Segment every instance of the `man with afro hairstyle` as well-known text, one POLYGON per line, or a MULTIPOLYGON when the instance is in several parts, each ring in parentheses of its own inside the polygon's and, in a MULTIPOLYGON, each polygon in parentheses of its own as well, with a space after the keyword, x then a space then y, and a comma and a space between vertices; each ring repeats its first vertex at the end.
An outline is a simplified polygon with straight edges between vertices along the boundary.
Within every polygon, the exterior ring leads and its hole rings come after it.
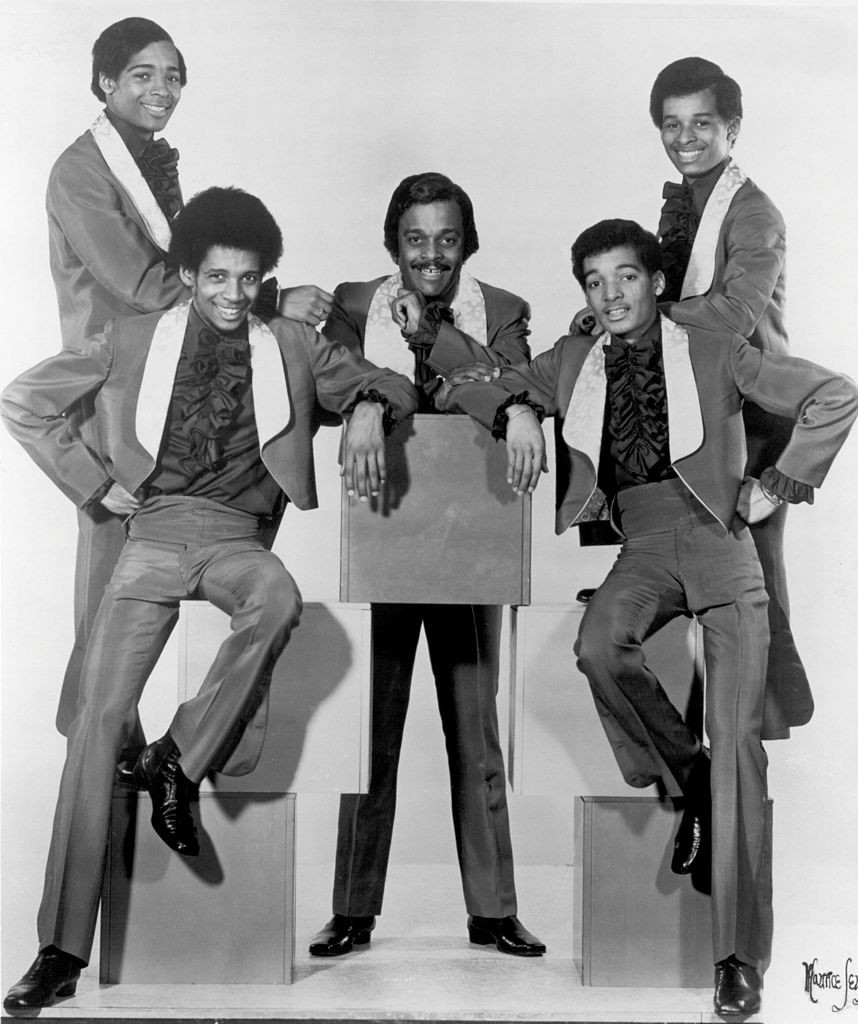
POLYGON ((134 725, 140 694, 177 620, 181 600, 209 600, 231 615, 232 635, 223 643, 196 696, 180 704, 164 736, 143 748, 134 768, 135 779, 151 793, 153 828, 169 847, 187 857, 200 852, 189 799, 208 770, 239 776, 253 770, 261 750, 272 667, 300 619, 301 599, 296 583, 270 547, 287 502, 305 510, 317 506, 311 444, 317 403, 334 414, 351 414, 343 445, 343 474, 347 487, 364 498, 378 491, 384 478, 384 432, 416 408, 416 396, 408 380, 326 340, 310 326, 275 316, 266 324, 251 314, 264 274, 274 267, 282 252, 282 233, 260 200, 237 189, 212 188, 193 199, 174 222, 169 255, 192 299, 165 312, 114 320, 101 332, 40 363, 5 388, 0 409, 10 431, 57 486, 81 508, 99 505, 124 520, 127 539, 100 605, 83 663, 77 714, 71 724, 38 921, 39 957, 3 1002, 10 1013, 27 1012, 74 993, 80 971, 89 959, 101 889, 115 765, 134 725), (65 411, 86 397, 92 401, 93 429, 86 443, 65 411))

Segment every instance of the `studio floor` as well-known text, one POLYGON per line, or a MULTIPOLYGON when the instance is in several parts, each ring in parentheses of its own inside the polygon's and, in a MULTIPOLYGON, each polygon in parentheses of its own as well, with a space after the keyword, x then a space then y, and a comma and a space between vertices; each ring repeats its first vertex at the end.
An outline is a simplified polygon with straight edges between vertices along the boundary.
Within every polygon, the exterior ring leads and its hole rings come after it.
MULTIPOLYGON (((150 984, 100 986, 92 968, 84 973, 75 996, 41 1012, 40 1017, 73 1020, 183 1019, 200 1021, 261 1019, 287 1021, 409 1021, 558 1022, 699 1024, 721 1020, 712 1013, 712 989, 598 988, 582 986, 578 965, 572 960, 572 868, 522 867, 517 869, 520 920, 549 946, 547 956, 526 960, 468 944, 457 869, 445 865, 391 866, 385 902, 371 945, 341 958, 312 959, 305 950, 312 936, 329 916, 331 867, 298 866, 295 973, 293 985, 159 985, 155 977, 150 984)), ((751 1023, 765 1019, 759 1016, 746 1019, 751 1023)))

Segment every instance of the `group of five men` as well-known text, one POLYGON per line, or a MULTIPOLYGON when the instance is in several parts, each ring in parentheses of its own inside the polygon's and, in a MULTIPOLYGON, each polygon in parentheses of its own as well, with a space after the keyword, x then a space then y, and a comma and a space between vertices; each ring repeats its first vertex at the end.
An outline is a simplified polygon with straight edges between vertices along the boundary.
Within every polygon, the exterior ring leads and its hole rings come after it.
MULTIPOLYGON (((760 739, 784 735, 813 711, 807 680, 790 635, 782 556, 785 504, 811 500, 858 411, 855 386, 841 376, 787 356, 783 315, 784 226, 776 208, 731 160, 742 116, 740 88, 714 64, 692 57, 665 68, 653 87, 651 114, 684 184, 667 186, 658 239, 630 221, 604 221, 583 232, 572 247, 573 269, 588 303, 553 349, 531 360, 526 302, 472 278, 463 265, 479 246, 471 199, 438 172, 408 176, 393 193, 384 226, 385 245, 398 270, 369 282, 281 289, 263 280, 282 255, 281 232, 261 201, 235 188, 210 188, 183 205, 174 149, 152 137, 168 123, 186 80, 185 61, 165 31, 147 19, 131 18, 105 29, 93 49, 93 90, 106 109, 56 163, 48 187, 51 264, 59 300, 64 350, 18 377, 2 394, 7 427, 79 509, 75 650, 66 674, 58 723, 69 738, 38 921, 39 957, 3 1003, 13 1013, 27 1012, 73 993, 94 937, 115 772, 151 792, 153 827, 171 848, 188 857, 199 852, 190 799, 207 771, 247 774, 258 760, 272 667, 301 617, 299 588, 270 547, 286 505, 316 506, 311 440, 320 416, 346 420, 341 472, 349 490, 364 499, 385 486, 384 435, 413 412, 467 412, 507 443, 510 484, 521 493, 534 489, 544 465, 543 416, 559 420, 557 530, 606 519, 623 543, 616 564, 587 606, 575 650, 623 775, 635 787, 671 776, 687 798, 672 865, 712 893, 716 1011, 727 1016, 755 1011, 772 941, 765 754, 760 739), (180 705, 163 737, 146 745, 135 710, 142 690, 186 599, 206 599, 230 614, 232 629, 195 697, 180 705), (642 642, 674 616, 694 614, 703 625, 707 676, 706 749, 665 695, 642 655, 642 642)), ((312 956, 337 956, 368 942, 381 908, 394 817, 398 763, 418 638, 425 630, 447 747, 454 825, 471 941, 518 956, 540 956, 546 947, 519 923, 497 708, 500 607, 373 604, 372 769, 368 793, 341 797, 332 918, 309 946, 312 956)))

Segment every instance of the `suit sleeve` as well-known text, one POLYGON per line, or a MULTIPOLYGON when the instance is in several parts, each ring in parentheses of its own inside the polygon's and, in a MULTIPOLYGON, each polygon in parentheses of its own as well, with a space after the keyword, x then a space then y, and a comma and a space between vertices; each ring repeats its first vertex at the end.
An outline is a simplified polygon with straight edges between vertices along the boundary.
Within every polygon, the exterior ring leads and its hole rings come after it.
POLYGON ((706 295, 690 297, 668 305, 666 312, 670 318, 684 325, 713 329, 724 328, 745 338, 753 334, 773 297, 784 267, 786 251, 785 227, 781 215, 765 196, 757 196, 734 218, 728 218, 725 224, 726 261, 721 280, 716 282, 706 295))
POLYGON ((61 163, 55 169, 48 189, 47 206, 49 217, 56 223, 66 242, 89 273, 105 290, 141 313, 163 310, 188 297, 188 291, 176 272, 165 265, 164 256, 138 224, 125 213, 119 193, 109 180, 82 161, 61 163))
POLYGON ((98 391, 110 372, 113 353, 112 329, 109 324, 104 333, 86 340, 81 347, 65 349, 23 373, 5 388, 0 398, 0 413, 9 432, 24 448, 34 461, 75 505, 82 507, 101 493, 111 478, 107 469, 70 424, 64 413, 82 399, 98 391))
POLYGON ((378 367, 359 354, 354 353, 341 344, 308 328, 304 335, 312 373, 315 381, 317 400, 324 409, 341 415, 350 411, 358 401, 373 391, 385 398, 389 413, 398 422, 414 413, 417 407, 417 393, 407 378, 388 369, 378 367))
POLYGON ((557 383, 565 338, 561 338, 552 349, 540 354, 530 362, 524 362, 501 368, 501 376, 490 382, 469 382, 454 387, 445 412, 466 413, 490 430, 493 428, 498 411, 512 397, 518 396, 542 407, 547 417, 560 413, 556 396, 557 383))
POLYGON ((794 420, 795 424, 788 444, 775 463, 775 468, 785 476, 812 487, 821 486, 837 453, 843 444, 858 413, 858 388, 851 379, 803 359, 759 351, 742 339, 734 339, 730 355, 733 376, 741 393, 767 411, 794 420))
POLYGON ((427 361, 436 371, 447 377, 458 366, 468 363, 484 363, 496 366, 503 366, 527 361, 530 357, 530 348, 528 344, 530 309, 527 303, 513 296, 506 296, 499 306, 497 323, 486 346, 446 322, 442 322, 427 361))
POLYGON ((325 337, 344 346, 355 355, 363 355, 363 333, 354 315, 347 307, 344 292, 344 285, 337 285, 334 294, 334 301, 328 318, 325 322, 323 329, 325 337))

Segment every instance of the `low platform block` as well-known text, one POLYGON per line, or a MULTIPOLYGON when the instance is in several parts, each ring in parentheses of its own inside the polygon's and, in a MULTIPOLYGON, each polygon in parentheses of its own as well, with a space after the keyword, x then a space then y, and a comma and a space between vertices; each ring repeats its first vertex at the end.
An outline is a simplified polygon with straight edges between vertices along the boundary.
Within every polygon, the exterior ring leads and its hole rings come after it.
POLYGON ((670 868, 674 837, 680 816, 671 802, 652 797, 606 797, 584 796, 575 799, 574 959, 580 959, 584 986, 709 988, 713 983, 710 898, 694 890, 689 876, 675 875, 670 868))
POLYGON ((151 803, 148 794, 117 786, 114 792, 109 852, 102 899, 100 983, 290 984, 292 980, 295 933, 295 798, 294 794, 202 792, 194 809, 202 849, 199 858, 184 858, 168 849, 150 826, 151 803))

